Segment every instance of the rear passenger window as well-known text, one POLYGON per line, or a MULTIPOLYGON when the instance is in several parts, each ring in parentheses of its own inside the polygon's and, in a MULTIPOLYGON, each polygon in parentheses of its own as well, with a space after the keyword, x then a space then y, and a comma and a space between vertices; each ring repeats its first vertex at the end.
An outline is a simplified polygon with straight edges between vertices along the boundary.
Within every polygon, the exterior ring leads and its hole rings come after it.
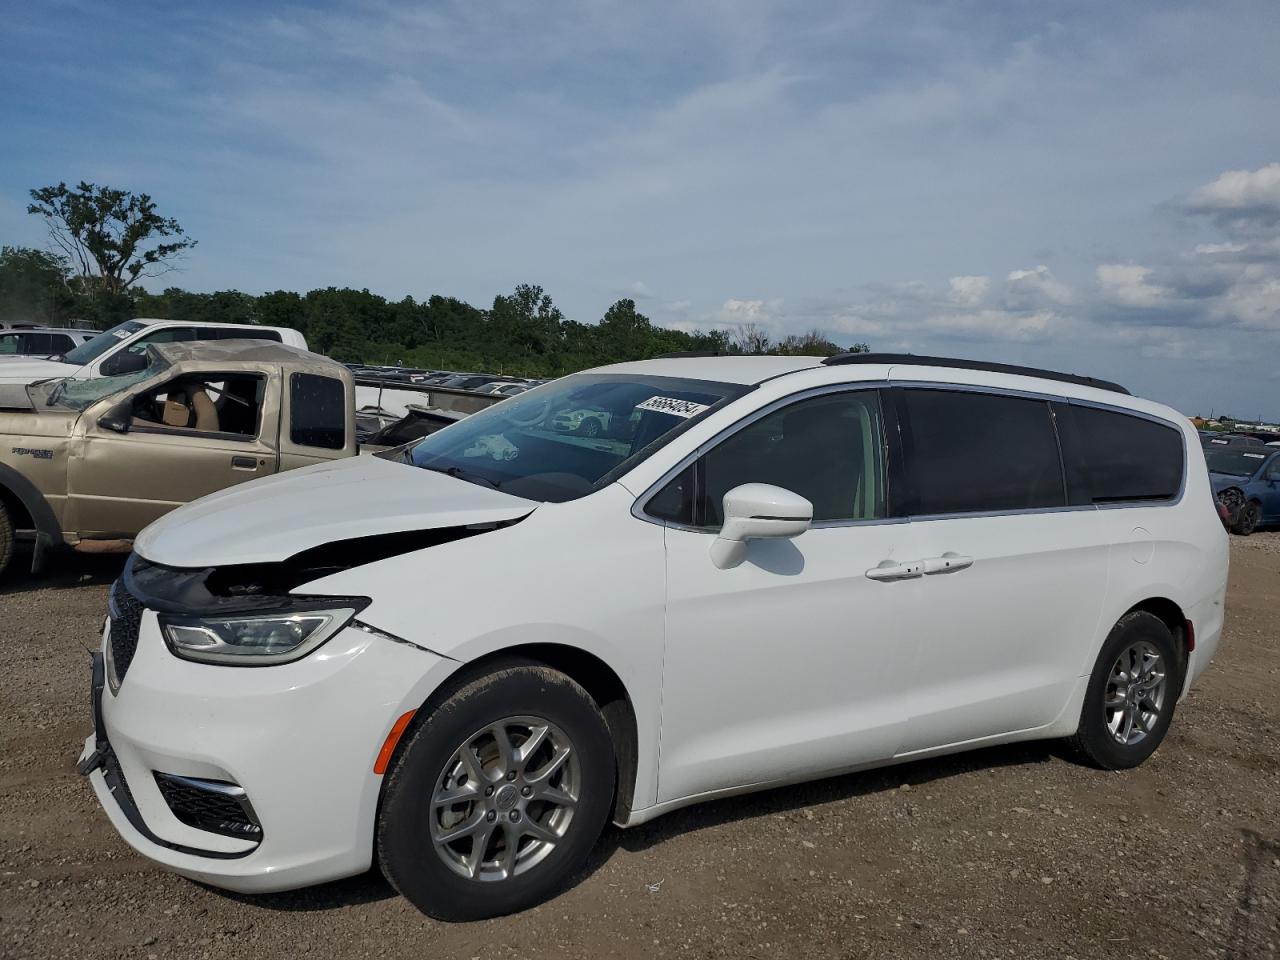
POLYGON ((344 386, 341 380, 321 375, 293 373, 290 380, 290 438, 293 444, 329 449, 342 449, 346 444, 346 402, 344 386))
POLYGON ((1068 448, 1070 457, 1078 462, 1070 472, 1073 478, 1072 501, 1076 503, 1109 503, 1140 500, 1166 500, 1175 498, 1181 490, 1184 460, 1182 434, 1175 428, 1144 418, 1123 413, 1076 405, 1059 405, 1059 415, 1069 418, 1074 442, 1068 448))
POLYGON ((1066 493, 1056 434, 1047 401, 979 393, 928 389, 906 389, 902 391, 911 440, 903 445, 907 468, 917 495, 909 510, 913 516, 1058 507, 1066 505, 1066 493))

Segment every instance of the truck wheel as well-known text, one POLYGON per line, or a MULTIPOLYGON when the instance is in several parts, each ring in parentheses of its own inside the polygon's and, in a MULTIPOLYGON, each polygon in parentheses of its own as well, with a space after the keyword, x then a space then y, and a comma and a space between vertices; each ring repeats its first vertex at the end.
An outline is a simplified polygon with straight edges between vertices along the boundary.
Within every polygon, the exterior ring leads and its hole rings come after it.
POLYGON ((1248 500, 1239 509, 1231 531, 1242 536, 1248 536, 1256 530, 1261 520, 1261 505, 1256 501, 1248 500))
POLYGON ((581 870, 607 819, 614 793, 616 762, 607 726, 590 695, 566 675, 533 663, 515 662, 466 682, 424 719, 388 774, 376 834, 377 857, 389 882, 421 911, 440 920, 476 920, 521 910, 555 895, 581 870))
POLYGON ((15 535, 11 517, 3 502, 0 500, 0 577, 3 575, 11 560, 15 549, 15 535))

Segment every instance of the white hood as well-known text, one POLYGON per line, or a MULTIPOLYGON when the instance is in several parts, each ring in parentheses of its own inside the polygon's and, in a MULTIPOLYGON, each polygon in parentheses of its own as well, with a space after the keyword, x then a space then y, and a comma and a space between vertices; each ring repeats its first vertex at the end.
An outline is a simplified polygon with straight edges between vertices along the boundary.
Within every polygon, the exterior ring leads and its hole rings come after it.
POLYGON ((509 521, 528 515, 539 504, 447 475, 372 456, 359 456, 296 470, 233 487, 179 508, 144 529, 135 541, 135 551, 149 561, 174 567, 198 567, 279 561, 325 543, 387 533, 509 521))
POLYGON ((73 364, 30 357, 0 357, 0 383, 25 385, 38 380, 51 378, 74 377, 83 369, 73 364))

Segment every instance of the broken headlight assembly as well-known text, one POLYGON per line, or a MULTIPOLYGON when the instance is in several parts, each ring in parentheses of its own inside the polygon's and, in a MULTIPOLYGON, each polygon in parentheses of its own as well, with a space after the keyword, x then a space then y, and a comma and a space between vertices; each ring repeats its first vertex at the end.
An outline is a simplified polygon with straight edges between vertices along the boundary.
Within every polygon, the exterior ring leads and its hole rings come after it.
POLYGON ((350 623, 367 601, 340 601, 331 606, 321 604, 293 609, 236 615, 196 617, 160 615, 160 627, 170 652, 183 659, 224 665, 263 666, 291 662, 307 656, 350 623))

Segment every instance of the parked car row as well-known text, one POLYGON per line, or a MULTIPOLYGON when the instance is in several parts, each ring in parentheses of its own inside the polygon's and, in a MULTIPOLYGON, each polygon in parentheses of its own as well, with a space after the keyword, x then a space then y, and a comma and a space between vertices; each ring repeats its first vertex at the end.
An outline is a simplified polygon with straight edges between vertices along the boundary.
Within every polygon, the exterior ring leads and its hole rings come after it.
POLYGON ((424 387, 435 386, 503 396, 515 396, 547 381, 543 379, 533 379, 481 373, 353 364, 347 364, 354 376, 361 379, 378 380, 390 383, 406 383, 424 387))

